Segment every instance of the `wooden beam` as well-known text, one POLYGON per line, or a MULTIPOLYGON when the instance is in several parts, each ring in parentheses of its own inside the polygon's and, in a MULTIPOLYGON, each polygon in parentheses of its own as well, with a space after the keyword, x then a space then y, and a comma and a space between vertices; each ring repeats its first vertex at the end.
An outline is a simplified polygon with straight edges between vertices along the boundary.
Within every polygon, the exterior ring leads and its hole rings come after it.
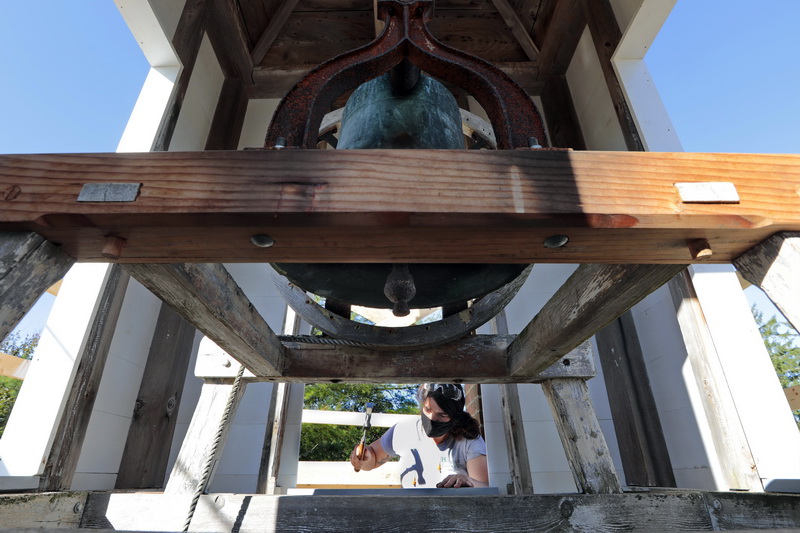
MULTIPOLYGON (((213 469, 207 473, 205 470, 208 464, 214 465, 221 455, 231 427, 233 418, 244 391, 244 384, 220 383, 205 382, 191 421, 165 488, 165 494, 192 495, 202 483, 204 490, 209 485, 213 469), (208 480, 203 478, 208 474, 208 480)), ((186 514, 186 507, 182 510, 186 514)))
POLYGON ((714 253, 706 262, 728 262, 777 231, 800 231, 800 155, 534 151, 306 150, 300 158, 294 149, 230 152, 34 155, 0 156, 0 189, 22 184, 20 195, 0 209, 0 230, 36 231, 82 261, 107 261, 102 252, 107 234, 124 239, 126 248, 117 262, 438 262, 693 263, 688 241, 705 237, 714 253), (739 200, 680 198, 676 182, 727 183, 738 192, 739 200), (83 187, 110 183, 131 183, 138 194, 129 201, 77 201, 83 187), (549 249, 543 242, 553 235, 567 235, 567 245, 549 249), (252 235, 267 234, 276 242, 272 247, 253 246, 252 235))
POLYGON ((586 145, 585 141, 569 87, 565 75, 554 75, 547 78, 542 90, 541 100, 551 145, 557 147, 568 148, 575 150, 586 150, 586 145))
POLYGON ((626 483, 631 486, 677 487, 655 400, 651 389, 643 354, 632 315, 629 311, 595 334, 601 364, 625 476, 626 483))
POLYGON ((739 418, 735 401, 725 379, 725 374, 690 276, 685 272, 670 281, 669 288, 681 332, 703 410, 719 464, 718 473, 725 489, 763 491, 763 485, 757 468, 758 464, 750 448, 745 431, 739 418))
MULTIPOLYGON (((455 497, 444 495, 415 495, 416 491, 397 489, 396 496, 379 498, 381 505, 378 511, 374 505, 364 505, 365 495, 314 495, 268 496, 237 494, 213 494, 201 496, 191 527, 197 531, 237 531, 241 533, 259 533, 277 531, 295 531, 371 533, 396 530, 398 524, 411 531, 425 531, 446 517, 449 528, 455 531, 482 531, 503 532, 518 531, 543 532, 556 530, 579 531, 596 531, 606 523, 621 531, 697 531, 749 529, 791 529, 800 527, 800 499, 793 495, 704 492, 693 490, 620 494, 558 494, 502 497, 484 496, 455 497)), ((89 494, 81 526, 88 528, 107 527, 110 522, 118 530, 181 530, 185 516, 185 498, 162 494, 144 493, 117 494, 104 492, 89 494)), ((48 495, 37 496, 41 508, 46 508, 48 495)), ((0 510, 9 509, 8 515, 13 514, 13 505, 1 505, 0 510)))
MULTIPOLYGON (((252 99, 283 98, 289 90, 317 65, 308 65, 285 66, 255 66, 253 73, 253 79, 254 85, 248 87, 248 94, 252 99)), ((494 65, 507 74, 527 92, 532 95, 537 95, 541 93, 543 84, 539 79, 539 69, 535 63, 527 62, 501 62, 494 65)))
POLYGON ((580 265, 508 348, 509 374, 521 380, 527 376, 535 375, 552 364, 684 269, 686 265, 580 265))
POLYGON ((252 60, 249 39, 236 0, 207 0, 211 2, 208 20, 208 34, 221 68, 226 78, 239 78, 248 84, 252 84, 252 74, 254 65, 252 60))
POLYGON ((262 452, 262 468, 260 468, 257 483, 257 492, 270 495, 276 494, 277 482, 280 472, 280 466, 289 408, 289 400, 292 387, 289 383, 279 383, 274 385, 272 400, 270 407, 272 425, 267 425, 265 437, 265 448, 262 452), (270 445, 266 450, 267 441, 270 445))
POLYGON ((539 48, 540 52, 538 59, 539 77, 543 81, 553 75, 562 75, 566 74, 586 25, 586 19, 580 4, 580 0, 558 0, 556 4, 539 48))
POLYGON ((168 151, 193 71, 204 33, 208 16, 208 3, 212 0, 186 0, 172 43, 182 64, 179 76, 174 85, 162 118, 152 144, 152 151, 168 151))
POLYGON ((115 489, 164 488, 166 470, 188 367, 190 361, 196 329, 168 306, 162 303, 135 405, 131 422, 115 485, 115 489))
POLYGON ((224 267, 219 264, 130 264, 125 266, 130 274, 251 371, 263 375, 279 376, 283 367, 283 346, 224 267))
POLYGON ((84 441, 107 358, 118 320, 129 279, 128 275, 119 265, 112 265, 99 300, 95 313, 66 402, 40 481, 39 490, 46 491, 70 490, 84 441))
POLYGON ((511 5, 508 0, 492 0, 494 5, 503 18, 517 40, 520 46, 531 61, 537 61, 539 55, 539 51, 530 34, 522 22, 517 12, 511 5))
POLYGON ((285 25, 291 14, 294 10, 299 0, 283 0, 277 10, 271 15, 271 19, 268 25, 251 52, 252 65, 259 65, 279 33, 285 25))
POLYGON ((786 233, 775 234, 735 260, 734 264, 739 272, 747 281, 760 287, 795 328, 800 332, 800 276, 798 276, 798 265, 800 265, 800 233, 786 233))
POLYGON ((205 146, 205 150, 237 150, 248 105, 248 99, 246 91, 246 85, 240 78, 226 78, 224 82, 219 96, 217 105, 205 146))
POLYGON ((541 386, 550 405, 557 428, 579 491, 588 494, 606 494, 621 493, 622 489, 616 475, 612 459, 589 396, 585 380, 577 379, 557 379, 545 381, 541 386))
MULTIPOLYGON (((63 277, 74 263, 74 259, 39 235, 29 232, 10 232, 0 231, 0 340, 5 339, 33 306, 41 295, 51 286, 63 277)), ((12 187, 5 189, 19 190, 12 187)))
POLYGON ((513 491, 514 495, 533 494, 534 490, 528 453, 527 440, 525 434, 522 412, 517 384, 502 384, 500 388, 500 394, 505 432, 505 437, 509 460, 510 471, 512 479, 513 491))
POLYGON ((28 531, 28 528, 35 528, 38 532, 49 529, 60 529, 63 533, 71 530, 79 531, 82 514, 87 502, 88 492, 59 492, 42 494, 0 494, 0 528, 7 532, 17 532, 28 531))
POLYGON ((612 65, 612 57, 622 39, 622 34, 612 7, 609 0, 581 0, 581 5, 590 29, 600 65, 604 75, 609 92, 628 150, 633 151, 645 151, 643 140, 639 134, 620 82, 612 65))

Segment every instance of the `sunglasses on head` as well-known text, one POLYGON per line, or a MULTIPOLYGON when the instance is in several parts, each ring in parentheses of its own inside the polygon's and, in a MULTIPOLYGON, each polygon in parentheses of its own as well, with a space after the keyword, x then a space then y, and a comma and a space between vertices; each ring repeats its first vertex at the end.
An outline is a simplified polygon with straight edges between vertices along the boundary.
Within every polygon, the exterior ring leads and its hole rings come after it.
POLYGON ((424 383, 422 389, 429 393, 437 392, 446 398, 456 401, 461 401, 464 397, 463 389, 458 384, 424 383))

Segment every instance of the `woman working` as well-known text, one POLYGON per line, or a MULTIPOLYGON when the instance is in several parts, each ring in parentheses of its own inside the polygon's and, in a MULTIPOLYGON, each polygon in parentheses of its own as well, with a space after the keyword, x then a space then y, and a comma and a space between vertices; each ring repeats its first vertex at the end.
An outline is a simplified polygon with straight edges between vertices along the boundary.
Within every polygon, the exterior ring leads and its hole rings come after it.
POLYGON ((401 422, 391 427, 381 438, 365 448, 362 458, 358 458, 357 447, 351 453, 350 462, 357 469, 372 470, 388 462, 391 457, 400 457, 401 483, 404 488, 429 488, 488 487, 488 471, 485 442, 481 436, 478 422, 464 410, 465 396, 461 385, 451 384, 425 383, 418 389, 417 398, 421 408, 421 417, 401 422))

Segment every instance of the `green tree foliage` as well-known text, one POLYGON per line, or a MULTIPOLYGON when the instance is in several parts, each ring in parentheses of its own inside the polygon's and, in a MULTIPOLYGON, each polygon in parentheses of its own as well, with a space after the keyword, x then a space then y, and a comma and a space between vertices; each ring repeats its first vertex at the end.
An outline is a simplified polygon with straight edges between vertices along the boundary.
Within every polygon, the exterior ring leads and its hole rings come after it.
MULTIPOLYGON (((22 381, 11 377, 0 376, 0 436, 2 436, 22 384, 22 381)), ((0 345, 0 352, 8 354, 25 359, 32 359, 33 352, 38 344, 40 336, 39 334, 34 334, 23 337, 17 332, 12 332, 0 345)))
MULTIPOLYGON (((800 337, 788 322, 780 321, 774 316, 765 321, 762 313, 752 306, 751 310, 756 321, 773 365, 783 388, 800 385, 800 347, 798 343, 800 337)), ((800 410, 795 410, 793 413, 800 429, 800 410)))
MULTIPOLYGON (((308 409, 359 412, 363 412, 368 401, 374 403, 373 413, 397 413, 414 414, 420 412, 416 400, 416 386, 385 384, 338 384, 321 383, 305 385, 304 408, 308 409)), ((300 461, 348 461, 353 447, 357 445, 361 437, 363 426, 342 426, 326 424, 303 424, 301 435, 300 452, 300 461)), ((386 428, 371 428, 367 434, 367 443, 371 443, 382 435, 386 428)))

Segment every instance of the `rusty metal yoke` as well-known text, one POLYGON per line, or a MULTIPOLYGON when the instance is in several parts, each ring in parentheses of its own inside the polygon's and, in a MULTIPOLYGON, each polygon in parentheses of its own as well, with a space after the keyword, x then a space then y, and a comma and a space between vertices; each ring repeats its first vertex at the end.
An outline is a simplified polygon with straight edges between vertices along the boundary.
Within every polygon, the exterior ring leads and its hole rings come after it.
POLYGON ((496 136, 498 149, 530 148, 533 137, 542 146, 548 146, 542 119, 530 96, 505 73, 484 60, 440 43, 428 30, 426 24, 433 17, 434 0, 378 0, 379 17, 384 21, 384 30, 374 41, 365 46, 340 55, 316 67, 289 91, 277 108, 266 136, 265 147, 316 148, 321 120, 337 97, 365 82, 383 74, 407 59, 423 71, 463 89, 475 98, 488 114, 496 136))

